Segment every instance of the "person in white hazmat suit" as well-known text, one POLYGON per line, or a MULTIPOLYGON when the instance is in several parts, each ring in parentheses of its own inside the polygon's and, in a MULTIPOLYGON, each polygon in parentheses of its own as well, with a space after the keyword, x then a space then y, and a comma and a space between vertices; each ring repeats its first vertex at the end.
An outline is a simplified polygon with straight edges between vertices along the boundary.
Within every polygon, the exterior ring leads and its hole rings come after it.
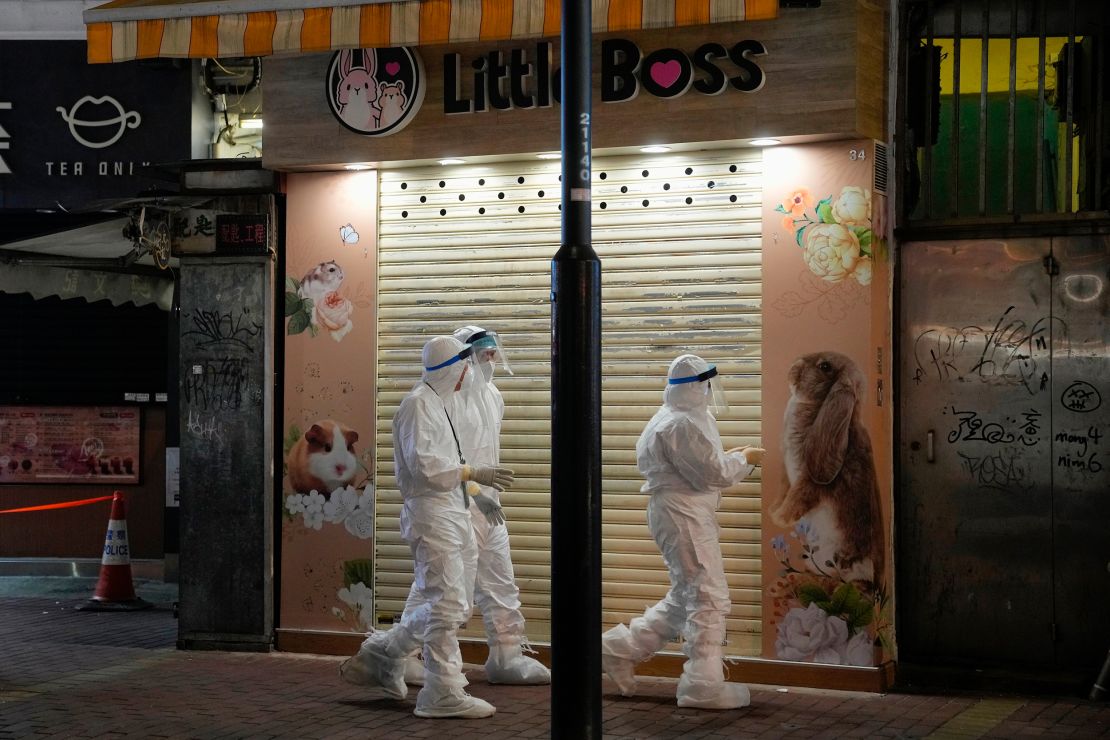
POLYGON ((430 339, 423 348, 423 378, 402 401, 392 422, 396 479, 404 501, 400 517, 401 533, 411 547, 414 560, 414 581, 400 622, 386 631, 372 631, 356 655, 344 662, 339 673, 349 683, 382 687, 389 696, 402 699, 408 694, 404 679, 406 657, 419 647, 424 658, 425 682, 417 697, 414 715, 421 717, 482 718, 495 713, 493 705, 466 693, 457 630, 471 612, 470 598, 477 553, 470 513, 471 498, 483 497, 478 484, 500 491, 512 484, 512 471, 500 467, 465 464, 459 429, 451 413, 453 395, 462 390, 470 365, 471 346, 447 335, 430 339))
MULTIPOLYGON (((478 551, 474 588, 474 602, 481 611, 489 648, 485 669, 488 681, 495 684, 536 685, 551 683, 550 672, 545 665, 522 653, 527 647, 525 624, 511 558, 509 537, 500 508, 499 491, 494 488, 481 486, 482 499, 475 499, 475 504, 484 504, 487 498, 499 505, 494 513, 475 505, 470 508, 478 551)), ((493 381, 497 364, 512 375, 507 355, 496 332, 469 324, 454 331, 454 338, 473 346, 472 361, 476 370, 470 392, 452 397, 467 408, 455 416, 461 420, 460 438, 465 457, 471 464, 493 466, 500 465, 500 433, 504 410, 502 394, 493 381)), ((410 656, 405 673, 406 682, 420 685, 423 681, 423 665, 418 658, 410 656)))
POLYGON ((747 686, 725 681, 723 658, 726 619, 731 608, 719 541, 719 527, 716 517, 721 490, 739 483, 762 461, 763 449, 754 447, 733 448, 725 452, 709 403, 724 407, 723 387, 714 367, 696 355, 683 354, 671 362, 663 404, 644 429, 636 446, 638 470, 647 479, 641 490, 650 495, 647 510, 649 528, 668 568, 671 587, 665 597, 626 626, 621 622, 602 636, 602 667, 626 697, 635 693, 634 667, 680 636, 684 639, 683 650, 687 657, 677 689, 677 704, 683 707, 732 709, 751 703, 747 686))

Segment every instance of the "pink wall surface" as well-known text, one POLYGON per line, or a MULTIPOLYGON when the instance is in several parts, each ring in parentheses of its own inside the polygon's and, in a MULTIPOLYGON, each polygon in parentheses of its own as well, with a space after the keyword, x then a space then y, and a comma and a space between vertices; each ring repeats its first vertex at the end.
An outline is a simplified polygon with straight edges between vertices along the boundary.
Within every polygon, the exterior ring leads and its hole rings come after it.
POLYGON ((286 335, 281 556, 281 595, 279 628, 363 632, 372 619, 374 500, 373 474, 376 325, 376 258, 377 180, 375 172, 291 174, 285 180, 288 206, 284 310, 286 335))
POLYGON ((890 636, 890 450, 889 391, 884 391, 883 407, 877 405, 879 380, 889 390, 891 305, 881 197, 872 192, 874 147, 868 140, 766 148, 764 155, 763 267, 763 445, 768 449, 763 472, 763 656, 808 662, 871 665, 884 658, 879 644, 890 636), (812 469, 823 456, 806 457, 804 445, 784 440, 788 416, 798 419, 797 428, 809 430, 809 440, 839 439, 822 421, 790 407, 789 371, 798 358, 816 352, 809 373, 818 374, 817 362, 832 361, 826 377, 844 377, 843 364, 856 367, 863 380, 854 404, 837 404, 835 415, 845 423, 854 413, 869 433, 874 466, 867 461, 864 440, 852 439, 844 466, 822 473, 812 469), (860 530, 868 557, 857 559, 844 555, 859 550, 860 530), (833 474, 833 482, 816 486, 807 482, 833 474), (788 463, 796 470, 794 480, 804 479, 791 490, 788 463), (782 506, 789 493, 794 506, 782 506))

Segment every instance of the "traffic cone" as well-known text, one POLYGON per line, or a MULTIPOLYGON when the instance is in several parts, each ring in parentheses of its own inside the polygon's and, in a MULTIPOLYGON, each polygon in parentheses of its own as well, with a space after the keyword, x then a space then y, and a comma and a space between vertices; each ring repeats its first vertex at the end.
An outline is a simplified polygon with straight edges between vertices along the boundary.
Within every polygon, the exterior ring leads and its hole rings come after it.
POLYGON ((106 536, 98 582, 93 597, 85 604, 76 608, 80 610, 105 611, 127 611, 145 609, 152 607, 151 603, 137 597, 134 589, 129 554, 129 543, 127 531, 125 498, 122 492, 115 490, 106 536))

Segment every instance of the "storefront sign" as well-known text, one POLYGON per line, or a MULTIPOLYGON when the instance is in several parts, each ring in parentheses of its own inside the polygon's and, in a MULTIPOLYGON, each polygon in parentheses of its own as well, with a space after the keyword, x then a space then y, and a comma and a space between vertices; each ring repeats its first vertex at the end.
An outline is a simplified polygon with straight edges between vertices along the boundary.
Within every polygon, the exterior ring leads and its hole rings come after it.
MULTIPOLYGON (((768 53, 760 41, 743 40, 727 48, 718 43, 704 43, 690 55, 677 48, 661 48, 645 55, 637 44, 627 39, 615 38, 603 41, 601 47, 601 102, 622 102, 634 99, 642 88, 655 97, 667 99, 681 96, 692 88, 705 95, 717 95, 730 88, 743 92, 755 92, 764 85, 764 72, 753 58, 768 53)), ((536 43, 531 62, 525 49, 509 49, 507 62, 504 51, 496 50, 470 61, 471 92, 468 96, 461 91, 464 68, 461 54, 445 53, 443 61, 443 111, 448 114, 545 107, 561 101, 560 68, 551 66, 552 43, 536 43)))
POLYGON ((134 196, 150 184, 139 174, 144 164, 189 159, 191 130, 188 64, 137 62, 91 66, 87 64, 85 41, 1 41, 0 46, 0 206, 7 208, 76 208, 95 200, 134 196))
POLYGON ((426 86, 421 61, 415 50, 406 47, 375 49, 345 50, 334 53, 327 75, 327 99, 333 114, 340 123, 353 132, 369 136, 383 136, 392 134, 404 128, 415 115, 422 103, 426 86))
POLYGON ((132 407, 82 407, 0 406, 0 483, 82 483, 139 484, 140 438, 140 410, 132 407))

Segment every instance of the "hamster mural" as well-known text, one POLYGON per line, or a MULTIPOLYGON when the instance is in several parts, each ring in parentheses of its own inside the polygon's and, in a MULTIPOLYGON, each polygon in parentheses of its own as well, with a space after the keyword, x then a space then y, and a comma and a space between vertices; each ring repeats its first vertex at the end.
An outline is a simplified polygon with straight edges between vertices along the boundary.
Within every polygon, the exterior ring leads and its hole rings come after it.
POLYGON ((308 330, 311 335, 316 336, 322 328, 336 341, 341 341, 353 328, 351 317, 354 306, 341 290, 345 276, 343 268, 334 260, 319 263, 304 274, 300 280, 292 277, 287 278, 285 304, 285 313, 288 318, 287 334, 292 335, 308 330))

